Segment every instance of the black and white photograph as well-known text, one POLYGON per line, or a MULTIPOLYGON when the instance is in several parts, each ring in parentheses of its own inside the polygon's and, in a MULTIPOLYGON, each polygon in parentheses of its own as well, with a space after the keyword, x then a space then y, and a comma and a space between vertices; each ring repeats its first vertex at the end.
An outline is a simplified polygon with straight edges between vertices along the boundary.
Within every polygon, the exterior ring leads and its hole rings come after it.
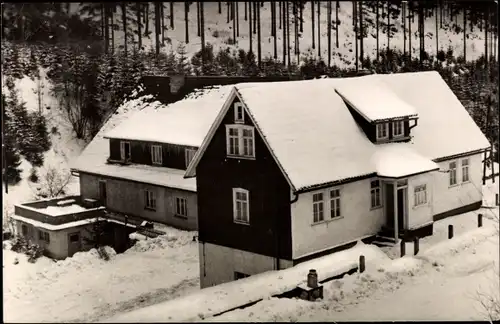
POLYGON ((1 4, 3 292, 3 321, 9 323, 273 322, 426 321, 500 321, 500 213, 498 23, 498 0, 409 0, 90 2, 19 2, 11 0, 1 4))

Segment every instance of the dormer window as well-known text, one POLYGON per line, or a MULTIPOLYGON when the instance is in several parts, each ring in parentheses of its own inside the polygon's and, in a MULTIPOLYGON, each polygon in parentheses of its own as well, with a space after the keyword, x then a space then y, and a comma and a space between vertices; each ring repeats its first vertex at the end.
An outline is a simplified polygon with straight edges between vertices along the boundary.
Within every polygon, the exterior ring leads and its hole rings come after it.
POLYGON ((386 139, 388 139, 388 123, 380 123, 382 124, 377 124, 376 129, 376 136, 377 140, 386 139))
POLYGON ((234 117, 235 123, 244 123, 244 112, 243 105, 240 103, 235 103, 234 106, 234 117))
POLYGON ((404 125, 403 121, 396 121, 392 123, 392 133, 393 137, 400 137, 404 135, 403 128, 404 130, 404 125))

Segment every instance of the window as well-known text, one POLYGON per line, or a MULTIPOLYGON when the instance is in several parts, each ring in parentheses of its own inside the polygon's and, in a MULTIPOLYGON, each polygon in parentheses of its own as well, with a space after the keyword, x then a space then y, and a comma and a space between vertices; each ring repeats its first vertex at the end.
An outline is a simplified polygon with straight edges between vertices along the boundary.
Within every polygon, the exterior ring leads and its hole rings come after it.
POLYGON ((194 149, 186 149, 185 152, 185 156, 186 168, 187 168, 194 157, 196 150, 194 149))
POLYGON ((234 221, 240 223, 244 223, 249 224, 249 194, 248 190, 243 189, 239 188, 233 188, 233 203, 234 221))
POLYGON ((230 156, 255 157, 255 152, 254 129, 252 126, 236 125, 226 125, 227 141, 227 154, 230 156))
POLYGON ((147 209, 156 210, 156 195, 154 191, 146 190, 145 191, 145 208, 147 209))
POLYGON ((38 232, 39 234, 39 240, 43 241, 47 243, 50 243, 50 237, 49 233, 39 230, 38 232))
POLYGON ((381 124, 377 124, 376 129, 376 135, 377 139, 384 139, 388 138, 388 125, 387 123, 383 123, 381 124))
POLYGON ((380 181, 378 180, 373 180, 375 181, 371 181, 371 208, 374 208, 381 207, 381 192, 380 181))
POLYGON ((25 236, 29 235, 28 234, 28 228, 27 226, 23 224, 21 227, 22 231, 22 235, 25 236))
POLYGON ((393 131, 393 137, 399 137, 403 136, 404 132, 403 133, 404 125, 403 121, 396 121, 392 123, 393 131))
POLYGON ((162 165, 162 146, 160 145, 152 145, 151 148, 151 159, 153 164, 162 165))
POLYGON ((234 276, 235 280, 237 280, 249 277, 250 275, 239 272, 234 272, 234 276))
POLYGON ((416 206, 423 205, 427 203, 427 195, 426 186, 425 184, 423 185, 415 186, 414 191, 414 205, 416 206))
POLYGON ((457 166, 456 162, 452 162, 450 163, 449 164, 449 185, 452 186, 457 184, 457 166))
POLYGON ((181 198, 177 197, 176 200, 176 215, 179 216, 183 217, 187 217, 187 201, 185 198, 181 198))
POLYGON ((126 161, 130 160, 131 155, 130 144, 129 142, 120 142, 120 152, 121 160, 126 161))
POLYGON ((313 194, 313 222, 315 223, 320 222, 324 220, 324 212, 323 193, 316 193, 318 194, 313 194))
POLYGON ((236 123, 244 123, 244 112, 243 105, 240 103, 235 103, 234 106, 234 119, 236 123))
POLYGON ((70 234, 69 238, 71 243, 78 243, 80 240, 80 234, 78 233, 74 233, 70 234))
POLYGON ((341 216, 340 203, 340 189, 335 189, 330 191, 330 206, 331 218, 333 219, 341 216))
POLYGON ((254 156, 253 151, 254 145, 253 140, 254 142, 253 133, 253 129, 243 129, 243 155, 248 156, 254 156))
POLYGON ((461 161, 462 167, 462 182, 468 182, 469 180, 469 159, 465 159, 461 161))

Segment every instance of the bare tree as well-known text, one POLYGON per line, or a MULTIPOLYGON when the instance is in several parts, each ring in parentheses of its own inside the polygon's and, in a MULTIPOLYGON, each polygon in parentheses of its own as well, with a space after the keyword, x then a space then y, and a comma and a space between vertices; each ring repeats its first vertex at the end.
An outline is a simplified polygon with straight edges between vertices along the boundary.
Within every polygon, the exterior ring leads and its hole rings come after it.
POLYGON ((261 64, 261 29, 260 10, 261 6, 256 5, 256 9, 257 23, 257 31, 258 45, 257 43, 258 51, 258 65, 260 68, 261 64))
POLYGON ((185 26, 185 41, 187 45, 189 42, 189 30, 188 26, 189 18, 188 16, 189 12, 189 2, 186 1, 184 4, 185 4, 184 10, 185 26))
POLYGON ((311 1, 311 15, 312 33, 312 49, 315 49, 315 14, 314 5, 314 1, 311 1))
POLYGON ((173 29, 174 29, 174 1, 170 1, 170 28, 173 29))
MULTIPOLYGON (((379 54, 379 0, 376 0, 376 19, 375 17, 376 23, 376 58, 378 62, 379 54)), ((406 34, 405 28, 404 27, 403 30, 405 36, 406 34)), ((403 15, 403 19, 405 19, 404 14, 403 15)), ((403 3, 403 7, 404 5, 405 7, 405 3, 403 3)), ((404 7, 403 8, 403 14, 404 12, 404 7)))
POLYGON ((320 19, 321 17, 321 1, 318 1, 317 7, 318 7, 317 17, 318 29, 318 57, 321 58, 321 33, 320 29, 321 23, 320 19))
POLYGON ((141 29, 142 25, 141 18, 141 9, 142 3, 140 2, 136 2, 136 10, 138 34, 138 46, 140 50, 142 47, 142 38, 141 29))
POLYGON ((331 21, 331 14, 332 10, 331 5, 331 0, 329 0, 327 3, 327 29, 328 27, 327 36, 328 42, 327 46, 328 50, 328 57, 327 61, 328 63, 328 67, 332 66, 331 65, 331 28, 332 30, 331 21))
POLYGON ((249 17, 248 15, 249 29, 249 52, 252 52, 253 44, 252 33, 253 35, 252 28, 252 4, 250 1, 248 4, 248 11, 249 17))
POLYGON ((58 167, 50 165, 42 169, 42 173, 40 175, 40 181, 36 191, 31 188, 34 193, 36 199, 43 198, 55 198, 65 194, 65 191, 71 179, 71 173, 66 170, 62 170, 58 167))

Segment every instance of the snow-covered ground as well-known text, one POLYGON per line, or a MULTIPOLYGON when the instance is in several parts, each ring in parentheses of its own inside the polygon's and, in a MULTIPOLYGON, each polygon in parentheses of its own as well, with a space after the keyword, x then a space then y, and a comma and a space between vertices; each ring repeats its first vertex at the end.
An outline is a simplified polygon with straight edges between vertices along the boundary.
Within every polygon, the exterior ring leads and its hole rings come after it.
POLYGON ((199 289, 198 244, 191 239, 197 233, 165 228, 167 234, 158 238, 140 241, 125 253, 116 255, 110 249, 112 257, 109 262, 99 259, 96 251, 81 252, 65 260, 56 262, 42 256, 35 264, 27 263, 26 256, 4 248, 3 252, 4 322, 87 322, 171 299, 199 289), (18 259, 19 263, 14 265, 14 259, 18 259))
MULTIPOLYGON (((224 1, 222 5, 222 13, 218 14, 218 2, 206 2, 204 6, 205 26, 205 41, 213 45, 215 51, 227 47, 234 49, 240 49, 249 50, 249 22, 244 19, 244 4, 239 2, 239 33, 236 44, 230 45, 229 38, 233 38, 233 21, 227 22, 227 7, 224 1)), ((351 1, 340 1, 339 16, 339 48, 336 47, 335 36, 335 30, 332 31, 332 64, 343 67, 353 66, 355 51, 353 23, 352 17, 353 9, 351 1)), ((435 36, 435 17, 430 17, 425 20, 425 48, 428 53, 435 55, 438 50, 445 50, 449 47, 453 48, 455 56, 463 56, 463 33, 456 34, 451 28, 452 22, 444 11, 443 27, 438 30, 439 36, 437 44, 435 36)), ((178 45, 185 42, 184 2, 175 2, 174 7, 174 29, 170 29, 170 7, 166 4, 165 13, 165 40, 165 46, 161 48, 166 54, 171 50, 176 50, 178 45)), ((318 33, 317 28, 317 5, 314 13, 316 21, 315 35, 316 49, 312 49, 312 43, 311 4, 307 1, 303 13, 303 30, 299 38, 299 46, 302 58, 310 51, 313 56, 317 56, 318 33)), ((266 2, 261 9, 261 37, 262 57, 272 57, 274 53, 274 40, 271 34, 271 11, 270 2, 266 2)), ((196 4, 192 3, 188 16, 189 43, 185 44, 188 58, 201 49, 201 39, 197 34, 197 15, 196 4)), ((466 42, 468 60, 476 59, 484 53, 484 33, 477 26, 472 33, 468 25, 468 36, 466 42)), ((321 1, 321 56, 326 62, 328 53, 327 39, 327 1, 321 1)), ((404 50, 403 22, 400 16, 396 21, 391 18, 391 22, 399 31, 389 39, 390 48, 404 50)), ((376 33, 375 29, 365 27, 368 36, 364 39, 364 50, 365 56, 376 57, 376 33)), ((152 33, 149 38, 143 37, 142 42, 145 49, 155 48, 154 27, 154 7, 149 5, 150 17, 149 29, 152 33)), ((417 57, 419 52, 418 21, 416 17, 411 27, 412 33, 411 45, 413 57, 417 57)), ((297 62, 297 56, 293 54, 295 45, 293 23, 293 16, 290 14, 290 44, 291 62, 297 62)), ((282 29, 278 29, 277 38, 277 58, 282 61, 283 55, 282 29)), ((380 50, 387 48, 387 36, 380 27, 379 46, 380 50)), ((367 8, 364 17, 365 21, 375 21, 375 13, 367 8)), ((116 46, 121 46, 123 42, 123 35, 122 31, 115 31, 116 46)), ((254 53, 256 53, 258 44, 257 35, 253 34, 252 40, 254 53)), ((332 20, 335 20, 335 3, 332 3, 332 20)), ((461 28, 464 21, 459 15, 456 20, 461 28)), ((115 22, 119 23, 121 11, 119 15, 115 15, 115 22)), ((406 49, 410 48, 408 35, 406 41, 406 49)), ((381 25, 386 23, 386 19, 380 18, 381 25)), ((134 41, 138 38, 133 35, 134 41)))

